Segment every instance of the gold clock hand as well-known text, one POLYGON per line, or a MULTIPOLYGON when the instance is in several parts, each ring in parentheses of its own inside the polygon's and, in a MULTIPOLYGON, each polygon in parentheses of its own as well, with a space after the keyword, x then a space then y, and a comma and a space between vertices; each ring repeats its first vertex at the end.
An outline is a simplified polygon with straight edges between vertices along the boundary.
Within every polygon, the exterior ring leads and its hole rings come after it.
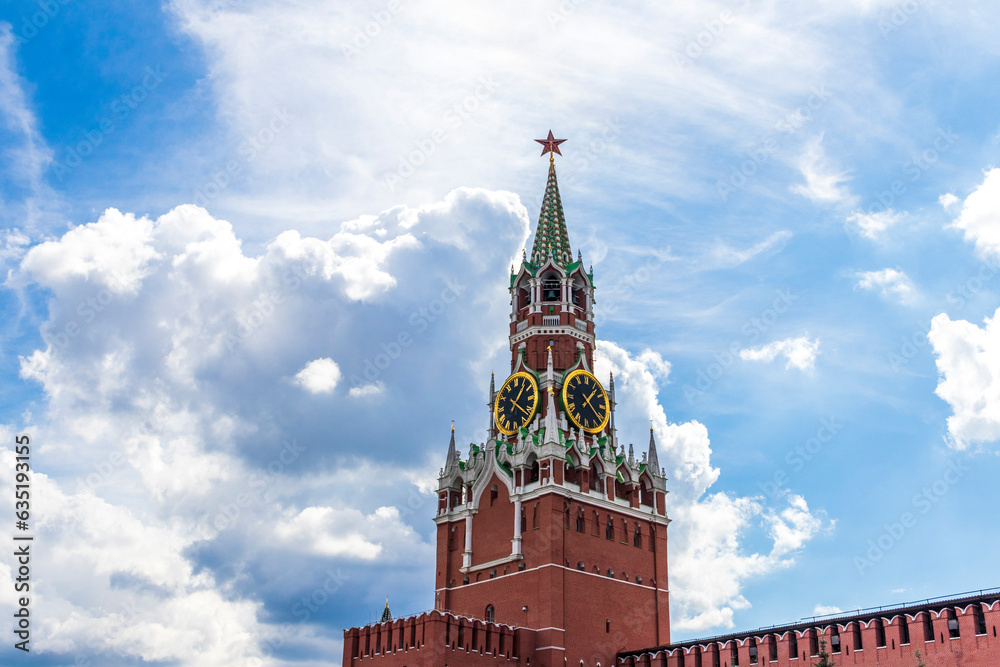
POLYGON ((520 410, 526 414, 526 415, 529 414, 527 410, 515 402, 513 405, 520 410))

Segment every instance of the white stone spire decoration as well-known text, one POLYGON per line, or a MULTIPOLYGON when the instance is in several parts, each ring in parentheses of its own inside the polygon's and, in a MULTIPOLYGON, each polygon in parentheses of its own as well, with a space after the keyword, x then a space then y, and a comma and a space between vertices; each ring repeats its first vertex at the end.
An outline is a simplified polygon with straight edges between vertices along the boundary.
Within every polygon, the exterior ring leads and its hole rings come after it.
POLYGON ((555 443, 559 444, 559 432, 554 397, 555 392, 554 387, 550 385, 548 392, 549 393, 547 405, 547 409, 544 423, 545 433, 543 444, 555 443))

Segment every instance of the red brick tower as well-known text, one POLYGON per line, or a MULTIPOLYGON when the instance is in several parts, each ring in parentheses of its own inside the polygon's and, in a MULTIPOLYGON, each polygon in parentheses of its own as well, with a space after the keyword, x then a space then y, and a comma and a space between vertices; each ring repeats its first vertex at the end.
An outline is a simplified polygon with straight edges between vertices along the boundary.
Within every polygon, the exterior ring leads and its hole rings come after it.
MULTIPOLYGON (((497 392, 491 380, 489 442, 471 445, 467 460, 460 460, 453 436, 439 483, 435 609, 452 614, 534 630, 523 635, 519 658, 532 657, 530 664, 545 667, 612 665, 619 650, 669 643, 666 489, 651 431, 648 451, 640 461, 617 445, 614 422, 614 383, 610 377, 607 391, 593 374, 594 330, 594 274, 583 269, 582 256, 573 259, 557 183, 553 155, 531 255, 510 278, 511 310, 510 332, 511 375, 497 392)), ((542 153, 559 153, 559 141, 550 132, 542 153)))

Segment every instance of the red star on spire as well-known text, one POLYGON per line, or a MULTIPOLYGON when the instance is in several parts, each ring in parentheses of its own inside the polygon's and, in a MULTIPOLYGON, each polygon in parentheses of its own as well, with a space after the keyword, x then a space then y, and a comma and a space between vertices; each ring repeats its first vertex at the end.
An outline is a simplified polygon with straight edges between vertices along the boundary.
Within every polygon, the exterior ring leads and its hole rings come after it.
MULTIPOLYGON (((547 153, 552 153, 561 155, 559 144, 563 143, 566 139, 555 139, 553 134, 550 129, 547 139, 539 140, 534 140, 544 146, 541 155, 543 156, 547 153)), ((553 155, 550 159, 554 159, 553 155)))

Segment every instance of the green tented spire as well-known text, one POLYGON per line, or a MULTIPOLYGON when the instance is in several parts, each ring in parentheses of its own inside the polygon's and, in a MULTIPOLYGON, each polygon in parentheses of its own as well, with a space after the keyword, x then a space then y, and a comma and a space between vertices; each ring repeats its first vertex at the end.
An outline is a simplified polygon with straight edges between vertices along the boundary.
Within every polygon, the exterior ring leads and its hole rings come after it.
POLYGON ((561 265, 566 265, 573 262, 570 244, 557 182, 554 160, 550 160, 550 166, 547 183, 536 230, 530 262, 535 266, 540 266, 551 258, 561 265))
POLYGON ((389 608, 388 599, 388 594, 386 597, 386 603, 380 621, 381 623, 390 622, 393 620, 392 615, 389 608))

